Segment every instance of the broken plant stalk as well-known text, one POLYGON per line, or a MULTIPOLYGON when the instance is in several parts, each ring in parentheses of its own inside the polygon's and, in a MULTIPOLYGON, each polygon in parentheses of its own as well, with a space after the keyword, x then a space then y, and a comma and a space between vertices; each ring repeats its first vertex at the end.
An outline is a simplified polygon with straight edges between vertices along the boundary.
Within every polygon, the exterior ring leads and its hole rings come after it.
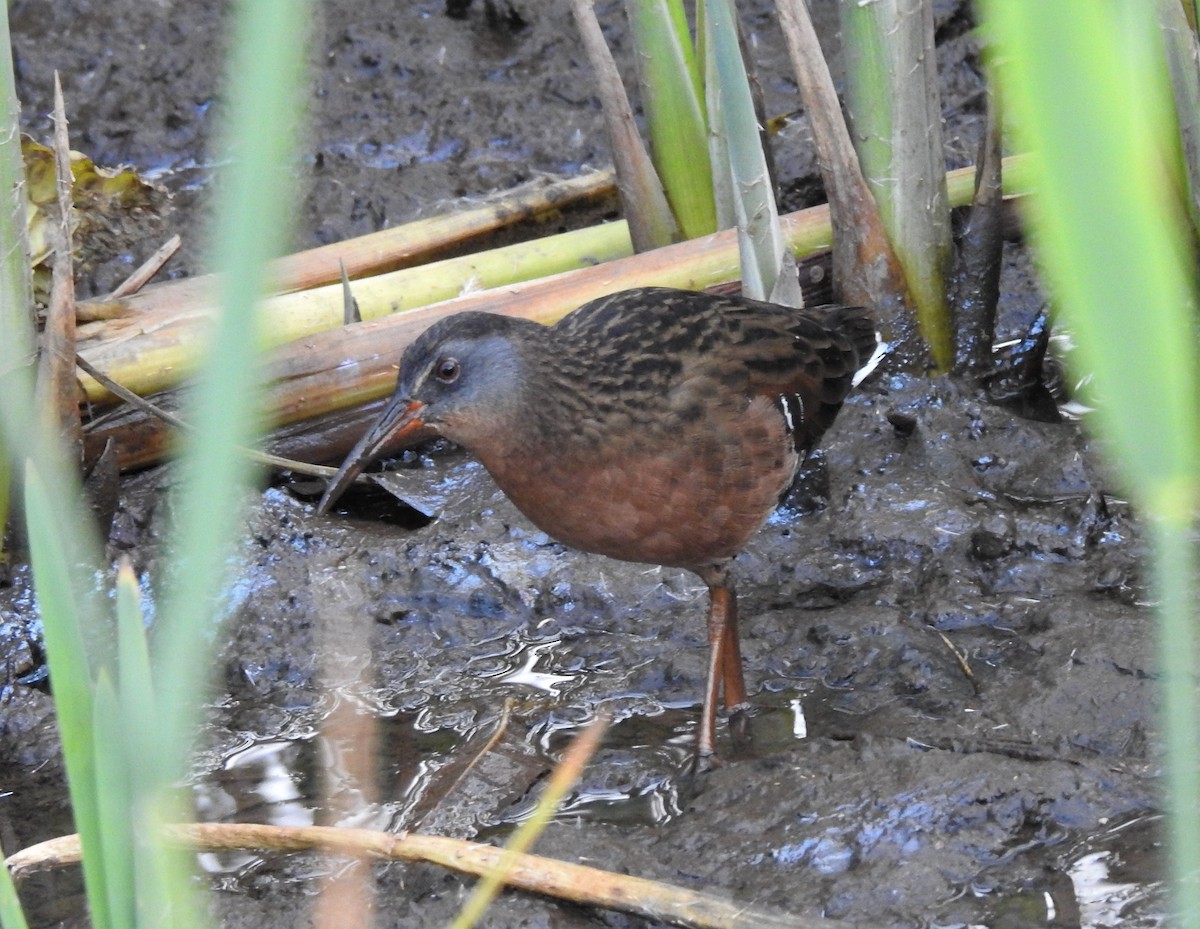
MULTIPOLYGON (((270 353, 265 408, 277 427, 334 414, 344 418, 346 410, 383 398, 394 389, 396 363, 408 342, 438 319, 455 312, 472 309, 517 315, 547 324, 589 300, 629 287, 657 285, 696 289, 739 279, 736 233, 728 231, 592 267, 460 297, 396 315, 321 332, 278 347, 270 353)), ((111 436, 117 439, 122 469, 145 466, 164 456, 168 443, 165 431, 141 415, 125 417, 120 427, 110 425, 88 433, 89 446, 111 436)), ((785 239, 798 258, 830 248, 829 207, 820 206, 781 217, 785 239)), ((153 332, 112 343, 82 347, 87 359, 111 376, 114 358, 133 368, 132 361, 163 349, 153 344, 153 332)), ((947 177, 952 203, 968 203, 974 191, 974 169, 954 171, 947 177)), ((1020 158, 1005 161, 1005 178, 1009 195, 1024 192, 1020 158)), ((346 450, 316 442, 305 454, 309 460, 324 461, 346 450)), ((112 402, 110 393, 89 377, 84 383, 94 402, 112 402)), ((340 285, 330 289, 331 312, 339 321, 343 312, 340 285)), ((137 393, 146 393, 146 382, 122 382, 137 393)), ((176 359, 187 340, 177 335, 176 359)), ((360 299, 364 281, 353 285, 360 299)))

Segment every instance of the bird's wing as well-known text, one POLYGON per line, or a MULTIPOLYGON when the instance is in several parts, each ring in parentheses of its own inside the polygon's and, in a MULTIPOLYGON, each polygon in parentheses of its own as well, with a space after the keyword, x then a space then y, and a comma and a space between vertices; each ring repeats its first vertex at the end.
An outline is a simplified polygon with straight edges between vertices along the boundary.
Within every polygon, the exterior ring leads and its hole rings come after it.
POLYGON ((608 381, 616 389, 605 392, 628 405, 646 405, 648 411, 665 403, 696 412, 719 396, 763 397, 777 403, 799 451, 806 451, 830 425, 852 386, 853 376, 875 346, 875 329, 867 311, 859 308, 829 307, 799 310, 742 298, 660 288, 645 288, 595 300, 561 320, 554 328, 577 349, 573 359, 559 359, 563 366, 575 364, 587 369, 588 379, 608 381))
POLYGON ((728 338, 724 351, 693 359, 726 386, 750 397, 763 397, 777 402, 798 451, 806 451, 829 428, 852 387, 854 374, 869 356, 875 344, 875 330, 869 314, 861 308, 835 307, 795 310, 740 299, 718 310, 728 338))

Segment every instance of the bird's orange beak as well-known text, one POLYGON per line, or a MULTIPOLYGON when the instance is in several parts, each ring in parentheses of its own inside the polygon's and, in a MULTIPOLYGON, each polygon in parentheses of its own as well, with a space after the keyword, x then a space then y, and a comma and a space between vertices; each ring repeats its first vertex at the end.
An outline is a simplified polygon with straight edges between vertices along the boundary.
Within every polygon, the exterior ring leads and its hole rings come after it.
POLYGON ((324 514, 349 485, 386 445, 396 443, 422 429, 426 425, 420 413, 426 405, 422 402, 396 396, 391 399, 374 422, 347 456, 339 471, 328 486, 316 509, 319 514, 324 514))

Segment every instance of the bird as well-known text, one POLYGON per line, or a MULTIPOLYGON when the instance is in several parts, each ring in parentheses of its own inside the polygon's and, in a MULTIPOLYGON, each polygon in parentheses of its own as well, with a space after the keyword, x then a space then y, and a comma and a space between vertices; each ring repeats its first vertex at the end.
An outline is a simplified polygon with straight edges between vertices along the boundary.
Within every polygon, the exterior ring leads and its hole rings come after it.
POLYGON ((323 514, 381 450, 436 434, 461 446, 479 460, 518 509, 545 534, 573 548, 625 561, 683 568, 697 575, 709 589, 707 674, 694 756, 706 767, 714 764, 718 702, 731 714, 747 705, 738 626, 737 595, 730 564, 786 494, 803 460, 833 422, 863 365, 880 343, 868 309, 832 306, 798 310, 743 297, 661 287, 640 287, 593 299, 549 326, 518 317, 475 311, 451 315, 430 326, 403 351, 394 394, 348 456, 317 506, 323 514))

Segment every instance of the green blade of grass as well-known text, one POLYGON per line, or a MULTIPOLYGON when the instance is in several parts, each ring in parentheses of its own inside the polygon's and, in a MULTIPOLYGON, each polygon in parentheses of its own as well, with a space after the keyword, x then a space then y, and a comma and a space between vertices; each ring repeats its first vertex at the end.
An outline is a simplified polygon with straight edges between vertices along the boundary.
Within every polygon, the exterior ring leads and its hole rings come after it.
POLYGON ((241 524, 242 493, 251 477, 251 466, 237 447, 254 444, 260 428, 255 310, 267 286, 266 261, 282 253, 287 239, 290 174, 288 166, 302 109, 300 95, 308 5, 294 0, 258 0, 238 6, 229 74, 236 83, 222 148, 236 156, 221 188, 217 206, 215 262, 221 274, 221 311, 187 418, 195 426, 184 445, 177 496, 178 517, 173 528, 171 554, 177 566, 164 593, 155 644, 156 690, 159 695, 166 779, 173 780, 184 772, 188 737, 209 669, 195 656, 207 654, 212 618, 221 612, 218 597, 225 575, 225 558, 241 524))
MULTIPOLYGON (((0 392, 5 392, 17 369, 33 362, 34 323, 30 259, 27 234, 24 192, 24 168, 20 145, 19 104, 16 96, 7 7, 0 14, 0 161, 0 246, 0 342, 6 346, 0 349, 0 392)), ((21 456, 7 446, 4 436, 5 430, 0 426, 0 556, 3 556, 3 537, 9 514, 10 488, 14 471, 12 460, 21 456)))
POLYGON ((12 876, 7 867, 3 866, 2 861, 5 857, 4 851, 0 847, 0 929, 29 929, 12 876))
POLYGON ((893 142, 896 117, 891 98, 892 79, 889 71, 890 51, 876 11, 856 3, 839 0, 838 8, 843 39, 843 55, 846 69, 845 106, 860 164, 869 186, 873 192, 886 229, 891 233, 895 223, 895 198, 888 188, 893 157, 893 142))
POLYGON ((952 248, 948 198, 944 180, 945 168, 934 42, 932 2, 905 2, 890 0, 868 3, 839 0, 846 67, 846 105, 864 175, 873 192, 893 248, 904 269, 905 279, 921 331, 929 345, 936 367, 946 371, 953 360, 952 332, 947 301, 947 276, 951 268, 952 248))
MULTIPOLYGON (((113 926, 134 928, 137 924, 133 815, 135 796, 129 773, 136 763, 125 740, 117 737, 121 731, 121 710, 117 694, 107 670, 102 670, 96 684, 93 704, 94 716, 95 786, 100 827, 101 853, 104 863, 104 890, 113 926)), ((95 900, 89 892, 89 902, 95 907, 95 900)))
POLYGON ((116 592, 120 717, 133 738, 129 740, 131 753, 137 758, 145 748, 145 740, 152 740, 156 713, 150 658, 141 603, 141 591, 128 559, 124 558, 118 570, 116 592))
POLYGON ((1183 926, 1200 926, 1200 835, 1195 819, 1200 803, 1198 720, 1193 689, 1196 594, 1192 531, 1197 500, 1198 396, 1194 255, 1189 250, 1174 154, 1177 148, 1159 25, 1142 4, 1096 4, 1088 0, 989 0, 983 7, 998 44, 997 69, 1021 145, 1029 150, 1033 187, 1029 211, 1035 245, 1058 310, 1071 329, 1078 371, 1091 377, 1086 396, 1097 409, 1093 417, 1132 496, 1148 520, 1159 606, 1171 859, 1178 915, 1183 926))
POLYGON ((200 429, 181 482, 187 491, 179 505, 171 555, 177 559, 162 610, 156 652, 161 702, 153 703, 145 646, 128 576, 120 583, 121 629, 115 637, 95 587, 98 545, 67 456, 56 448, 53 435, 30 430, 33 386, 25 355, 32 341, 22 342, 16 325, 0 339, 0 420, 7 450, 23 460, 29 545, 76 825, 83 850, 83 867, 93 925, 99 929, 137 925, 184 929, 197 923, 180 855, 159 855, 157 828, 165 820, 182 818, 183 805, 170 787, 186 770, 190 756, 188 745, 211 662, 206 658, 227 539, 234 535, 245 472, 235 445, 248 439, 255 429, 252 312, 263 285, 265 259, 282 251, 290 143, 297 124, 299 73, 305 58, 299 39, 308 21, 304 5, 288 0, 263 1, 237 6, 238 32, 231 71, 245 84, 230 92, 232 118, 226 147, 243 158, 225 188, 219 237, 226 314, 216 328, 213 373, 199 388, 195 419, 200 429), (114 639, 119 642, 121 695, 112 688, 114 639))
POLYGON ((708 129, 704 109, 701 76, 680 0, 625 0, 637 55, 639 84, 653 160, 672 211, 685 238, 694 238, 717 230, 712 174, 708 166, 708 129))
POLYGON ((986 4, 1003 44, 999 72, 1014 109, 1016 133, 1031 153, 1029 167, 1035 179, 1029 207, 1036 229, 1035 242, 1054 296, 1078 346, 1079 370, 1093 375, 1089 393, 1126 479, 1132 486, 1157 489, 1151 496, 1157 510, 1161 494, 1177 494, 1180 502, 1191 498, 1194 488, 1197 427, 1193 284, 1171 167, 1163 163, 1163 153, 1170 151, 1164 69, 1152 23, 1129 25, 1108 6, 1095 7, 1086 0, 1062 0, 1052 5, 1007 0, 986 4))
POLYGON ((13 341, 10 350, 14 356, 32 358, 34 315, 31 266, 27 236, 24 163, 21 153, 19 123, 20 109, 15 87, 7 6, 0 18, 0 126, 2 130, 0 148, 0 240, 5 246, 0 252, 0 329, 4 339, 13 341))
POLYGON ((1172 517, 1159 516, 1149 520, 1152 581, 1158 596, 1160 666, 1164 682, 1163 727, 1167 762, 1166 781, 1167 805, 1170 819, 1168 843, 1175 909, 1182 929, 1196 929, 1200 924, 1200 888, 1197 884, 1197 872, 1200 867, 1200 833, 1197 828, 1197 811, 1200 800, 1200 777, 1196 768, 1200 754, 1196 729, 1199 717, 1193 683, 1195 676, 1196 635, 1197 563, 1192 513, 1181 510, 1172 517))
MULTIPOLYGON (((100 929, 116 926, 108 904, 106 871, 103 856, 103 822, 97 792, 95 714, 92 689, 92 673, 80 622, 95 616, 84 602, 71 570, 78 564, 67 547, 74 536, 58 529, 73 522, 60 518, 69 507, 56 509, 38 466, 30 459, 25 470, 25 506, 30 555, 43 631, 43 642, 54 685, 55 705, 76 828, 85 852, 83 867, 93 925, 100 929)), ((55 495, 60 501, 74 499, 60 490, 55 495)))
POLYGON ((157 705, 139 585, 128 559, 123 557, 117 573, 116 598, 118 654, 118 705, 115 718, 120 720, 126 757, 134 761, 124 772, 131 794, 129 813, 133 827, 131 856, 136 894, 136 921, 138 926, 147 927, 162 923, 172 911, 172 899, 186 896, 189 877, 186 854, 176 844, 165 841, 160 828, 170 808, 162 809, 160 791, 171 788, 155 781, 155 768, 135 762, 152 755, 158 734, 157 705))
POLYGON ((713 159, 714 171, 728 170, 733 208, 718 211, 736 216, 744 293, 752 297, 797 306, 803 304, 796 275, 782 275, 787 248, 782 235, 772 184, 762 146, 760 129, 739 44, 735 13, 730 0, 711 0, 703 5, 706 98, 711 128, 721 149, 713 159))

